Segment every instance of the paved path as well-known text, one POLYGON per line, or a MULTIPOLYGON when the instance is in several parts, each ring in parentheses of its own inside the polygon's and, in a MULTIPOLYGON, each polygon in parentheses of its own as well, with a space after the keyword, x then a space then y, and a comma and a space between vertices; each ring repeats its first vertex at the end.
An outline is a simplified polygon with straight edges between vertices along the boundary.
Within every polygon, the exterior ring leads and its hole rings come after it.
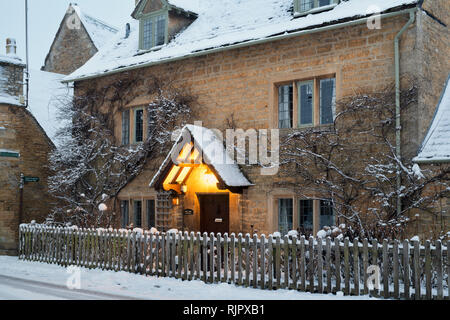
POLYGON ((29 280, 26 280, 12 277, 0 275, 0 300, 131 300, 134 299, 129 297, 84 290, 71 290, 64 286, 29 280))

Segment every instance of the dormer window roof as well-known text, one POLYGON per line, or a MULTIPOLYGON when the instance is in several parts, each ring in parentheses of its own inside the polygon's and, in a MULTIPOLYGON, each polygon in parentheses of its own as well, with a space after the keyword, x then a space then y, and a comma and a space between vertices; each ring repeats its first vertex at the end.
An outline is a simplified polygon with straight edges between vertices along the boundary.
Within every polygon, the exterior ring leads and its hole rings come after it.
POLYGON ((178 33, 194 21, 198 14, 174 5, 167 0, 140 0, 131 16, 139 21, 139 50, 152 50, 157 49, 167 43, 178 33))
POLYGON ((313 13, 329 10, 335 7, 340 1, 341 0, 294 0, 294 15, 297 16, 302 16, 313 13))

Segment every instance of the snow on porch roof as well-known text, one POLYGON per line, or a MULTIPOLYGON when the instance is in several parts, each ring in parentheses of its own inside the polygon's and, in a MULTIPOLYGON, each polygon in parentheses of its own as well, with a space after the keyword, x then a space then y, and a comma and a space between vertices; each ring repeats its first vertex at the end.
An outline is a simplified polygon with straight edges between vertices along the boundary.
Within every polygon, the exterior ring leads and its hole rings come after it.
MULTIPOLYGON (((68 82, 97 77, 112 73, 124 71, 128 68, 137 68, 178 59, 184 59, 200 54, 205 54, 214 50, 220 50, 240 44, 250 45, 259 41, 267 40, 299 31, 309 29, 316 29, 329 24, 337 24, 344 21, 353 20, 373 15, 367 9, 378 8, 382 13, 392 10, 399 10, 405 7, 417 4, 419 0, 357 0, 343 1, 331 10, 296 18, 292 17, 293 0, 200 0, 195 11, 198 15, 197 19, 167 44, 156 50, 146 52, 139 49, 139 21, 131 20, 131 34, 125 39, 125 32, 121 32, 84 65, 62 80, 68 82)), ((174 5, 184 7, 192 0, 171 0, 174 5)))
POLYGON ((449 75, 442 95, 438 104, 432 123, 424 140, 421 148, 417 157, 412 160, 419 163, 422 162, 450 162, 450 75, 449 75))
POLYGON ((223 143, 212 130, 203 127, 192 125, 186 125, 182 130, 180 135, 176 142, 150 183, 149 187, 154 187, 156 183, 169 165, 173 164, 172 159, 172 154, 176 152, 175 158, 178 158, 179 143, 183 142, 186 143, 186 133, 188 132, 192 141, 199 148, 205 162, 215 170, 221 180, 229 187, 248 187, 253 185, 244 175, 237 164, 235 162, 228 154, 225 149, 223 143))

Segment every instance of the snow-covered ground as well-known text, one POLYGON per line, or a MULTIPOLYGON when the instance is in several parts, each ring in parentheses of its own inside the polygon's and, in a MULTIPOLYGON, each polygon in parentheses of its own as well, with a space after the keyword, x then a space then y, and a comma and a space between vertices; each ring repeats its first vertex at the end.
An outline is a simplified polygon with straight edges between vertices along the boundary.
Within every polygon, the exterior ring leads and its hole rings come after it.
POLYGON ((81 290, 72 290, 66 289, 66 283, 70 275, 64 267, 35 262, 22 261, 15 257, 0 256, 0 299, 24 299, 28 300, 35 299, 45 300, 62 299, 146 299, 156 300, 160 299, 169 300, 343 300, 341 299, 364 300, 372 299, 367 296, 357 297, 347 297, 332 295, 313 294, 294 291, 282 290, 272 291, 238 287, 227 284, 206 284, 200 281, 182 281, 177 279, 149 277, 122 272, 116 272, 97 270, 81 269, 81 290))

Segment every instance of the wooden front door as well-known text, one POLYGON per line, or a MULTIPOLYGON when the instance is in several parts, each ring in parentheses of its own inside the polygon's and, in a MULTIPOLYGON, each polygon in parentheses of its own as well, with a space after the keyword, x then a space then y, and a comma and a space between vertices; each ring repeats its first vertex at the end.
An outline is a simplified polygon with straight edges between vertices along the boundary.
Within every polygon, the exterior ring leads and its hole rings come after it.
POLYGON ((228 194, 224 195, 199 195, 200 207, 200 212, 201 232, 213 233, 217 234, 218 233, 229 233, 229 195, 228 194))

